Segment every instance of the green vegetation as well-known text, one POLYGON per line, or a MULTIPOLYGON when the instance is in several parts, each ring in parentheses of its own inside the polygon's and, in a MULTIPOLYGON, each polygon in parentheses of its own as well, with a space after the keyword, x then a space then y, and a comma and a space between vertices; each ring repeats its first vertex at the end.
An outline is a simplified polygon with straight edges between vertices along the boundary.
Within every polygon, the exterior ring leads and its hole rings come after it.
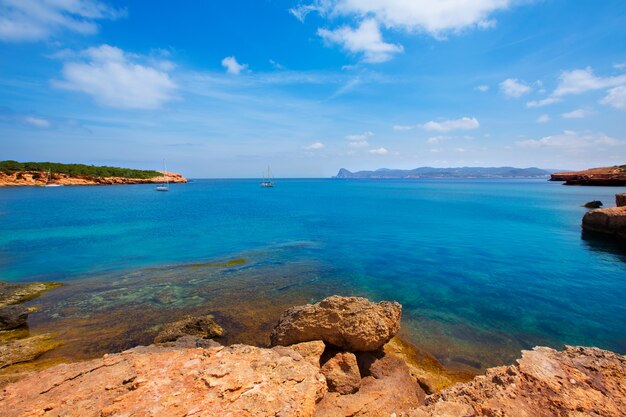
POLYGON ((98 166, 79 164, 67 164, 48 162, 20 162, 8 160, 6 161, 0 161, 0 172, 8 173, 25 171, 36 172, 46 172, 49 170, 53 173, 59 173, 73 176, 90 177, 117 177, 139 179, 147 179, 161 176, 161 173, 153 170, 141 170, 104 166, 98 166))

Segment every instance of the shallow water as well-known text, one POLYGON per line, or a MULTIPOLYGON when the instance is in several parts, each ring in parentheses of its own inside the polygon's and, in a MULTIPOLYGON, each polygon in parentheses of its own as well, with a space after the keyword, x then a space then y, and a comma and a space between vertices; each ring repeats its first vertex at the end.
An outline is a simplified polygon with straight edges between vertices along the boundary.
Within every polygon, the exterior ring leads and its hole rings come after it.
POLYGON ((55 331, 66 344, 48 356, 86 358, 152 341, 161 324, 189 313, 211 312, 228 331, 224 342, 267 343, 270 327, 285 306, 314 301, 334 293, 366 296, 376 300, 395 299, 404 305, 402 335, 452 368, 476 370, 513 361, 521 349, 540 344, 558 347, 564 344, 594 345, 626 354, 626 252, 623 245, 581 235, 580 226, 584 202, 599 199, 609 206, 623 188, 567 187, 541 180, 282 180, 274 189, 261 189, 255 180, 199 180, 192 183, 172 185, 169 193, 155 193, 152 186, 127 186, 0 189, 0 279, 17 281, 52 280, 68 284, 31 303, 41 309, 29 318, 32 333, 55 331), (242 258, 246 263, 221 264, 242 258))

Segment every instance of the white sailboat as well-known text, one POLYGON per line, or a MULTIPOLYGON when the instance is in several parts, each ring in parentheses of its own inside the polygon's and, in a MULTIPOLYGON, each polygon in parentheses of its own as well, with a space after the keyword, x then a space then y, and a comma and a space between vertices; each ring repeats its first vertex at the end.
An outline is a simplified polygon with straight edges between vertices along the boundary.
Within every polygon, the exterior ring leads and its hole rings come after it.
POLYGON ((47 183, 46 181, 45 187, 62 187, 63 185, 64 184, 53 183, 49 182, 52 180, 51 169, 49 169, 48 174, 47 183))
POLYGON ((265 174, 263 172, 262 176, 262 180, 260 184, 262 188, 269 188, 274 187, 275 184, 274 183, 271 178, 271 176, 270 167, 268 166, 267 178, 265 178, 265 174))
POLYGON ((165 160, 163 160, 163 174, 166 182, 158 184, 155 189, 157 191, 161 191, 165 192, 169 191, 169 184, 166 167, 165 160))

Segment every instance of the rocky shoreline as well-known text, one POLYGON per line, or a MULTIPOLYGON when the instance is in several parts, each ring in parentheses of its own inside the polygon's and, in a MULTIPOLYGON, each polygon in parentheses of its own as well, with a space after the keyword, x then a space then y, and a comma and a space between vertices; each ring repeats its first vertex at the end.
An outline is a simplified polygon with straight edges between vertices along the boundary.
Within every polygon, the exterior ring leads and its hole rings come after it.
POLYGON ((224 330, 208 316, 186 318, 166 326, 157 339, 165 342, 107 355, 99 359, 60 365, 30 375, 5 387, 0 395, 0 408, 2 416, 51 415, 111 416, 115 415, 190 416, 412 416, 416 417, 475 416, 626 416, 626 357, 596 348, 567 347, 560 352, 545 347, 523 352, 518 364, 489 369, 484 376, 440 390, 435 387, 437 381, 428 381, 404 356, 395 336, 400 326, 401 306, 393 302, 373 303, 363 298, 331 296, 317 303, 289 308, 280 317, 272 332, 272 347, 264 348, 245 345, 223 346, 209 338, 223 334, 224 330))
POLYGON ((16 172, 0 172, 0 187, 17 186, 45 186, 51 184, 55 184, 67 186, 96 185, 112 185, 135 184, 153 184, 162 183, 167 180, 171 183, 185 183, 189 181, 182 174, 171 172, 160 172, 164 175, 151 178, 100 177, 74 176, 68 174, 56 173, 52 173, 52 179, 48 182, 48 173, 35 171, 18 171, 16 172))
POLYGON ((616 166, 612 167, 594 168, 586 170, 571 172, 560 172, 551 174, 550 181, 559 181, 564 182, 564 185, 603 186, 626 186, 626 169, 622 166, 616 166))
POLYGON ((618 238, 626 241, 626 193, 624 194, 616 194, 616 207, 589 210, 584 216, 582 222, 582 229, 586 232, 604 235, 618 238))

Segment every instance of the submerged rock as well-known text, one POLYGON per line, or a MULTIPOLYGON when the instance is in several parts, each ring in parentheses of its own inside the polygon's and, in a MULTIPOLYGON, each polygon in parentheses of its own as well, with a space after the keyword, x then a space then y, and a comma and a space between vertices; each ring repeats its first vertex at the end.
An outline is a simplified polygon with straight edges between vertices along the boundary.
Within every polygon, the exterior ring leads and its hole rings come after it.
POLYGON ((59 346, 59 343, 53 340, 53 335, 49 334, 44 334, 10 341, 0 344, 0 369, 14 364, 33 360, 45 353, 59 346))
POLYGON ((0 330, 8 330, 16 328, 25 324, 27 320, 28 314, 32 311, 28 308, 20 305, 11 305, 9 306, 0 307, 0 330))
POLYGON ((235 345, 228 347, 196 348, 188 349, 160 346, 141 347, 90 361, 56 366, 7 386, 0 396, 3 417, 46 415, 114 416, 125 415, 160 416, 300 416, 314 416, 316 402, 326 393, 326 383, 318 368, 305 361, 282 355, 274 350, 241 345, 235 345))
POLYGON ((596 200, 592 201, 591 201, 584 204, 583 207, 592 209, 596 209, 602 207, 603 205, 604 204, 600 201, 596 200))
POLYGON ((37 298, 45 292, 51 289, 56 288, 63 284, 48 282, 24 283, 14 283, 0 282, 0 307, 18 304, 37 298))
POLYGON ((330 392, 336 392, 340 394, 351 394, 359 390, 361 383, 361 377, 356 357, 353 353, 347 352, 338 352, 331 357, 321 368, 322 374, 326 377, 328 388, 330 392))
POLYGON ((224 329, 213 320, 213 316, 209 315, 196 317, 188 316, 181 320, 164 325, 163 330, 159 333, 155 339, 155 343, 172 342, 184 336, 193 336, 199 338, 208 339, 225 335, 224 334, 224 329))
POLYGON ((572 347, 566 346, 565 350, 560 352, 546 347, 537 347, 530 351, 523 351, 522 356, 517 365, 500 367, 488 369, 485 376, 476 377, 473 381, 456 385, 428 398, 426 407, 414 410, 410 415, 414 417, 473 416, 503 416, 514 417, 531 416, 535 417, 562 416, 626 416, 626 356, 595 348, 572 347))
POLYGON ((386 302, 374 303, 364 298, 352 297, 331 296, 317 303, 293 307, 287 310, 281 315, 278 323, 274 328, 271 335, 271 344, 287 346, 296 343, 319 340, 348 351, 369 351, 378 349, 390 340, 399 330, 402 307, 398 302, 386 302))

